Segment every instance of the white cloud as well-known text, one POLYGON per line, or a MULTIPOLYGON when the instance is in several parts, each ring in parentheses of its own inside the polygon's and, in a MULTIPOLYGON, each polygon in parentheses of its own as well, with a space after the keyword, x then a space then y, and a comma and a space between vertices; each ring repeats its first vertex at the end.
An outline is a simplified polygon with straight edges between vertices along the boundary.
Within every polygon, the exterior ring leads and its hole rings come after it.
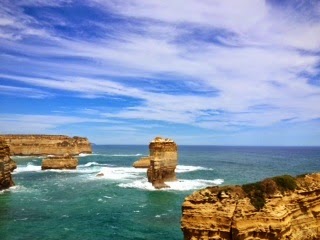
MULTIPOLYGON (((155 120, 176 123, 189 124, 206 128, 234 130, 244 126, 253 127, 263 127, 272 125, 287 119, 294 121, 308 121, 319 117, 320 88, 309 84, 306 75, 315 76, 318 72, 319 54, 313 53, 320 48, 320 23, 311 19, 308 15, 298 15, 292 10, 285 9, 281 10, 262 1, 190 1, 186 2, 181 0, 165 1, 131 0, 127 1, 91 1, 91 6, 100 8, 120 15, 129 20, 141 21, 141 26, 133 26, 134 30, 120 28, 114 32, 112 38, 105 38, 85 40, 72 37, 67 39, 56 33, 45 28, 35 19, 19 11, 16 17, 10 12, 0 19, 0 33, 8 39, 12 36, 27 37, 32 35, 37 37, 37 43, 18 41, 2 41, 4 47, 25 55, 11 60, 6 56, 2 58, 11 63, 31 61, 29 77, 21 76, 21 72, 0 75, 0 78, 30 85, 30 88, 3 89, 9 94, 15 90, 28 92, 36 88, 61 90, 76 93, 83 97, 92 98, 111 96, 129 97, 141 100, 136 106, 122 107, 115 111, 102 115, 110 118, 155 120), (161 82, 161 74, 168 74, 173 78, 164 80, 175 82, 178 94, 170 92, 170 87, 165 86, 159 91, 146 86, 146 81, 138 78, 155 78, 161 82), (200 29, 220 43, 201 38, 194 29, 200 29), (65 59, 73 57, 87 60, 60 63, 57 57, 65 59), (202 95, 193 92, 193 90, 203 90, 214 93, 202 95), (259 105, 267 105, 272 107, 257 110, 253 107, 259 105), (126 81, 111 79, 115 76, 127 77, 126 81), (134 78, 135 83, 130 83, 130 77, 134 78)), ((35 5, 51 5, 53 1, 36 1, 35 5)), ((41 96, 41 89, 34 94, 41 96)), ((109 26, 100 28, 108 31, 109 26)), ((22 5, 31 4, 28 0, 22 5)))
POLYGON ((12 86, 0 85, 0 94, 9 95, 17 97, 26 97, 39 99, 53 96, 51 93, 36 89, 33 88, 19 87, 12 86))

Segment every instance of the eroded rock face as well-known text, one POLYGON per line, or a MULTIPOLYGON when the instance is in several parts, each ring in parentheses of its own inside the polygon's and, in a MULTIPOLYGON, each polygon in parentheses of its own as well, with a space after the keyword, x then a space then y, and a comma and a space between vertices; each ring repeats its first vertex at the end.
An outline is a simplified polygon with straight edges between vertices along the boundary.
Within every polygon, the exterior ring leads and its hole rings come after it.
POLYGON ((65 154, 64 156, 58 156, 48 157, 42 160, 42 170, 53 169, 76 169, 78 164, 78 160, 75 158, 69 155, 65 154))
POLYGON ((14 185, 14 183, 12 179, 11 172, 12 171, 16 168, 16 164, 15 163, 10 157, 10 150, 8 146, 4 141, 0 139, 0 190, 2 190, 10 187, 14 185))
POLYGON ((168 187, 164 182, 172 181, 176 181, 176 177, 175 170, 178 161, 177 146, 173 140, 157 137, 149 144, 150 158, 150 165, 147 172, 148 181, 152 183, 155 188, 161 188, 168 187))
POLYGON ((311 240, 320 239, 320 172, 302 177, 296 178, 296 186, 295 190, 283 190, 276 188, 266 180, 265 189, 263 184, 258 186, 259 191, 266 191, 267 193, 264 204, 260 210, 256 210, 261 200, 258 193, 252 196, 257 198, 254 200, 248 197, 248 188, 238 186, 234 187, 214 187, 205 189, 195 192, 186 198, 183 204, 181 227, 184 234, 184 239, 201 240, 217 239, 228 240, 288 240, 311 240), (255 201, 255 205, 251 203, 255 201))
POLYGON ((35 155, 62 155, 64 154, 77 155, 81 153, 92 153, 92 148, 90 143, 87 138, 79 137, 70 137, 62 135, 0 135, 0 138, 4 140, 9 145, 10 149, 12 155, 26 155, 30 156, 35 155))
POLYGON ((137 162, 136 160, 133 164, 133 167, 138 168, 148 168, 150 165, 150 157, 144 157, 140 158, 137 162))

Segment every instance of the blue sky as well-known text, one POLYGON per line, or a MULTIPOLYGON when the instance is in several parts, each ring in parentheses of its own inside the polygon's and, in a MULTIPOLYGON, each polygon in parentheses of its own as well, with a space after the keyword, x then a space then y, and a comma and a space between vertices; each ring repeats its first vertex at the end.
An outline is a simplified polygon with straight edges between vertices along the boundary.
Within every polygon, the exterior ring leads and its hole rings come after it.
POLYGON ((87 136, 92 142, 99 144, 146 144, 156 136, 171 137, 179 144, 236 145, 320 145, 320 1, 277 1, 246 0, 242 1, 221 0, 181 0, 161 1, 139 0, 22 0, 18 1, 1 0, 0 8, 0 133, 14 133, 61 134, 87 136))

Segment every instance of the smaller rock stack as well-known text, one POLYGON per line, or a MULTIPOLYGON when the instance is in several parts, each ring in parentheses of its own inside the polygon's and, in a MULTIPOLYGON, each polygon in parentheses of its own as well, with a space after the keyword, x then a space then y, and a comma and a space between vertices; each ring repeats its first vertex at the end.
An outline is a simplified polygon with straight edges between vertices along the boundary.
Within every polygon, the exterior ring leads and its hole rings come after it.
POLYGON ((150 165, 150 156, 146 157, 143 157, 133 163, 133 167, 138 168, 148 168, 150 165))
POLYGON ((5 142, 4 140, 0 139, 0 190, 6 189, 12 186, 14 186, 14 183, 12 179, 11 172, 12 171, 16 168, 16 164, 10 157, 10 150, 8 146, 5 142))
POLYGON ((68 154, 66 154, 62 156, 50 156, 42 160, 42 170, 53 169, 76 169, 76 168, 78 164, 78 160, 72 156, 68 154))
POLYGON ((172 140, 167 138, 165 139, 160 137, 156 137, 153 141, 151 141, 149 145, 150 157, 149 155, 150 160, 150 164, 147 171, 148 181, 151 182, 154 187, 158 189, 169 187, 164 183, 171 181, 176 181, 175 169, 177 165, 178 160, 177 147, 176 143, 172 140))

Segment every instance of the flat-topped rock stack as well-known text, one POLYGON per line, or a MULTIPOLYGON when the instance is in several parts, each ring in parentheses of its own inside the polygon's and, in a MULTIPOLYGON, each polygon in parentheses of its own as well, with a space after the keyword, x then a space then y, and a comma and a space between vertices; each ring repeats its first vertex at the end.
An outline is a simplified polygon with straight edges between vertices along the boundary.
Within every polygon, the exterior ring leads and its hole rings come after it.
POLYGON ((151 160, 150 156, 146 157, 143 157, 133 163, 133 167, 138 168, 148 168, 150 165, 150 160, 151 160))
POLYGON ((153 141, 150 142, 149 147, 150 157, 149 155, 150 163, 147 171, 148 181, 152 183, 155 188, 163 188, 168 187, 164 182, 176 181, 176 175, 175 171, 178 161, 177 144, 172 140, 167 138, 165 139, 160 137, 156 137, 153 141))
POLYGON ((12 155, 29 156, 52 155, 65 155, 63 154, 77 155, 81 153, 92 153, 92 148, 90 143, 87 138, 81 137, 70 137, 62 135, 0 135, 0 139, 5 141, 9 147, 12 155))
POLYGON ((16 164, 10 157, 10 150, 8 146, 4 141, 0 139, 0 190, 6 189, 14 185, 14 183, 12 179, 11 172, 16 168, 16 164))
POLYGON ((50 156, 42 160, 42 170, 53 169, 76 169, 78 164, 78 160, 72 156, 68 154, 66 154, 62 156, 50 156))
POLYGON ((320 239, 320 173, 316 173, 294 178, 288 175, 271 178, 257 183, 238 186, 212 187, 197 191, 186 198, 183 204, 181 226, 185 240, 211 240, 215 239, 226 240, 311 240, 320 239))

